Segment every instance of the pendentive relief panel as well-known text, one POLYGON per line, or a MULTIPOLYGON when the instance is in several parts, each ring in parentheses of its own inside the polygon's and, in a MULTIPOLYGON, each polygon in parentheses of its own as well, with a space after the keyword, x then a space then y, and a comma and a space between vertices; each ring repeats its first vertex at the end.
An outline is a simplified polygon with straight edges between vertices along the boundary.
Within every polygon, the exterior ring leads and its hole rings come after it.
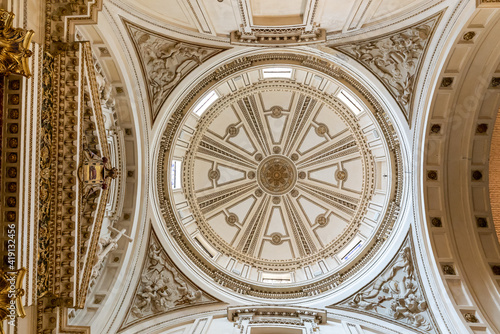
POLYGON ((147 90, 151 114, 154 120, 159 112, 161 107, 169 95, 182 79, 201 64, 210 58, 225 50, 224 48, 211 47, 187 42, 168 37, 135 25, 123 18, 123 22, 127 29, 129 36, 132 41, 141 66, 147 90))
POLYGON ((417 269, 411 238, 407 237, 395 258, 391 262, 384 270, 381 274, 359 292, 345 300, 329 307, 335 309, 343 309, 372 315, 376 318, 396 323, 411 330, 416 330, 423 333, 440 333, 435 323, 432 312, 428 307, 427 297, 423 288, 418 268, 417 269))
POLYGON ((413 103, 416 87, 429 44, 437 27, 441 17, 441 12, 431 18, 407 28, 393 33, 369 40, 351 43, 346 45, 332 46, 334 48, 348 55, 358 61, 377 77, 388 90, 397 102, 407 120, 411 124, 413 103))
POLYGON ((120 329, 127 328, 139 322, 180 309, 190 307, 213 303, 220 303, 221 301, 203 291, 198 287, 185 275, 175 266, 161 245, 154 231, 151 230, 148 243, 148 247, 141 274, 135 293, 128 308, 127 314, 124 319, 120 329))

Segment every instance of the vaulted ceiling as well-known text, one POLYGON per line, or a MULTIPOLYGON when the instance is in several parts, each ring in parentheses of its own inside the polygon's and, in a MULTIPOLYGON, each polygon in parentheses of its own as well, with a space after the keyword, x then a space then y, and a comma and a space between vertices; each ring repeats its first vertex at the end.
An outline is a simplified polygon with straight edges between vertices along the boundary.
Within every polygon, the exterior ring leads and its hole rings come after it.
MULTIPOLYGON (((467 290, 458 270, 460 261, 451 252, 453 234, 447 228, 440 185, 445 177, 439 161, 444 157, 446 118, 439 108, 450 110, 467 61, 479 68, 481 62, 472 56, 477 48, 494 39, 490 32, 499 16, 497 10, 477 8, 468 1, 324 0, 274 0, 142 0, 106 0, 97 25, 77 28, 83 39, 92 40, 95 55, 120 92, 117 96, 118 118, 123 127, 132 129, 127 148, 127 166, 133 171, 124 206, 134 243, 119 243, 123 264, 108 267, 92 294, 107 297, 77 314, 72 323, 79 324, 91 319, 113 319, 93 324, 93 328, 128 333, 166 328, 180 316, 193 317, 204 312, 219 312, 229 306, 268 303, 305 305, 370 317, 412 333, 446 332, 453 321, 469 329, 465 314, 470 311, 486 320, 488 314, 467 290), (437 110, 431 124, 426 122, 431 107, 437 110), (445 286, 454 289, 453 297, 447 296, 445 286), (423 167, 424 151, 430 164, 423 167), (395 299, 402 309, 393 309, 395 299), (111 297, 107 291, 120 291, 111 297)), ((483 74, 489 84, 480 87, 491 94, 499 93, 489 82, 499 72, 498 57, 492 55, 491 64, 483 74)), ((496 113, 500 100, 493 101, 486 108, 496 113)), ((468 218, 488 215, 487 209, 468 218)), ((488 262, 499 261, 500 252, 488 262)), ((479 230, 482 236, 495 230, 479 230)), ((499 246, 488 241, 491 250, 499 246)))

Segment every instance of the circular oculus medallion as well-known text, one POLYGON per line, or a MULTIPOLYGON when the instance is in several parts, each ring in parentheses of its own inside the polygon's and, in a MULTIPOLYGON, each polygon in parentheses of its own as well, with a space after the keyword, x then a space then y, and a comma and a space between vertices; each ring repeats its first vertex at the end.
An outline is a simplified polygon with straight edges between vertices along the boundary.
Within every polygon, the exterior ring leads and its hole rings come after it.
MULTIPOLYGON (((188 112, 178 128, 178 133, 190 133, 186 149, 186 137, 173 143, 166 166, 174 166, 173 160, 182 161, 182 186, 173 190, 171 180, 165 180, 171 192, 171 212, 176 217, 173 228, 181 233, 183 248, 208 275, 218 272, 220 283, 241 293, 258 295, 264 290, 268 297, 287 298, 287 288, 292 296, 300 296, 301 287, 329 277, 340 270, 349 270, 351 261, 370 252, 383 221, 389 219, 387 207, 396 185, 389 176, 393 167, 390 155, 399 149, 388 149, 387 136, 368 109, 356 113, 336 97, 299 82, 257 80, 246 87, 220 98, 198 118, 188 112), (241 283, 248 288, 246 292, 241 290, 241 283), (371 136, 373 130, 383 135, 371 136)), ((216 92, 226 91, 227 79, 215 88, 216 92)), ((332 85, 341 86, 330 78, 332 85)))

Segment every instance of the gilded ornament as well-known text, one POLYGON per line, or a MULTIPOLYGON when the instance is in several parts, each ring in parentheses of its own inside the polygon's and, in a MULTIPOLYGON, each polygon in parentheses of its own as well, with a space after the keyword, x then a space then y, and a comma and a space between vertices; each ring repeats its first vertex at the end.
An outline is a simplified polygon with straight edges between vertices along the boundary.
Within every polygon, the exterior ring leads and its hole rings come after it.
POLYGON ((17 203, 17 201, 15 197, 8 197, 6 201, 7 205, 7 206, 11 207, 15 207, 17 203))
POLYGON ((15 320, 16 317, 24 318, 26 315, 21 299, 24 295, 24 289, 22 289, 23 280, 26 273, 26 268, 22 268, 15 271, 5 272, 0 268, 0 333, 4 334, 3 324, 4 320, 15 320))
POLYGON ((0 8, 0 73, 9 74, 17 74, 29 77, 31 76, 29 65, 29 57, 33 54, 29 49, 34 32, 31 30, 28 31, 20 28, 13 28, 12 25, 15 15, 0 8))
POLYGON ((19 90, 20 88, 20 81, 18 80, 13 80, 9 82, 9 89, 12 90, 19 90))
POLYGON ((8 144, 10 148, 17 148, 18 146, 18 139, 16 138, 11 138, 8 140, 8 144))
POLYGON ((9 132, 13 134, 17 134, 18 132, 18 125, 14 123, 12 124, 10 124, 9 127, 9 132))
POLYGON ((11 167, 7 169, 7 173, 8 177, 12 178, 16 178, 17 176, 17 169, 15 167, 11 167))
POLYGON ((8 162, 12 163, 16 163, 17 161, 17 153, 12 153, 14 152, 10 153, 9 153, 7 157, 8 162))
MULTIPOLYGON (((9 94, 9 104, 14 105, 18 105, 20 101, 20 99, 19 94, 9 94)), ((0 60, 0 70, 1 68, 1 59, 0 60)), ((1 57, 1 53, 0 56, 1 57)))
POLYGON ((14 119, 18 119, 19 117, 19 110, 17 109, 9 109, 9 118, 14 119))
POLYGON ((12 211, 8 211, 7 213, 6 211, 6 217, 7 221, 12 222, 14 222, 16 218, 16 212, 12 211))

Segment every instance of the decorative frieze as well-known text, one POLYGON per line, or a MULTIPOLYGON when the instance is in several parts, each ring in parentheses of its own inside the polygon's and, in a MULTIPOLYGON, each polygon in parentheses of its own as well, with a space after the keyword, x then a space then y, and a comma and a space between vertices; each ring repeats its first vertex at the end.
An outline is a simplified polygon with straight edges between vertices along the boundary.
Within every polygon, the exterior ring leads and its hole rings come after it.
POLYGON ((320 331, 319 325, 327 323, 327 312, 323 310, 303 307, 268 305, 249 305, 241 306, 229 307, 227 311, 227 319, 232 322, 235 322, 235 326, 240 330, 239 333, 244 334, 251 333, 253 329, 258 330, 259 327, 265 327, 272 326, 278 330, 295 329, 305 333, 311 333, 320 331))
POLYGON ((253 27, 250 32, 240 31, 232 31, 230 37, 231 44, 251 46, 286 46, 303 45, 319 43, 326 41, 326 30, 325 30, 315 26, 309 31, 304 27, 297 27, 289 28, 273 27, 259 28, 253 27))

